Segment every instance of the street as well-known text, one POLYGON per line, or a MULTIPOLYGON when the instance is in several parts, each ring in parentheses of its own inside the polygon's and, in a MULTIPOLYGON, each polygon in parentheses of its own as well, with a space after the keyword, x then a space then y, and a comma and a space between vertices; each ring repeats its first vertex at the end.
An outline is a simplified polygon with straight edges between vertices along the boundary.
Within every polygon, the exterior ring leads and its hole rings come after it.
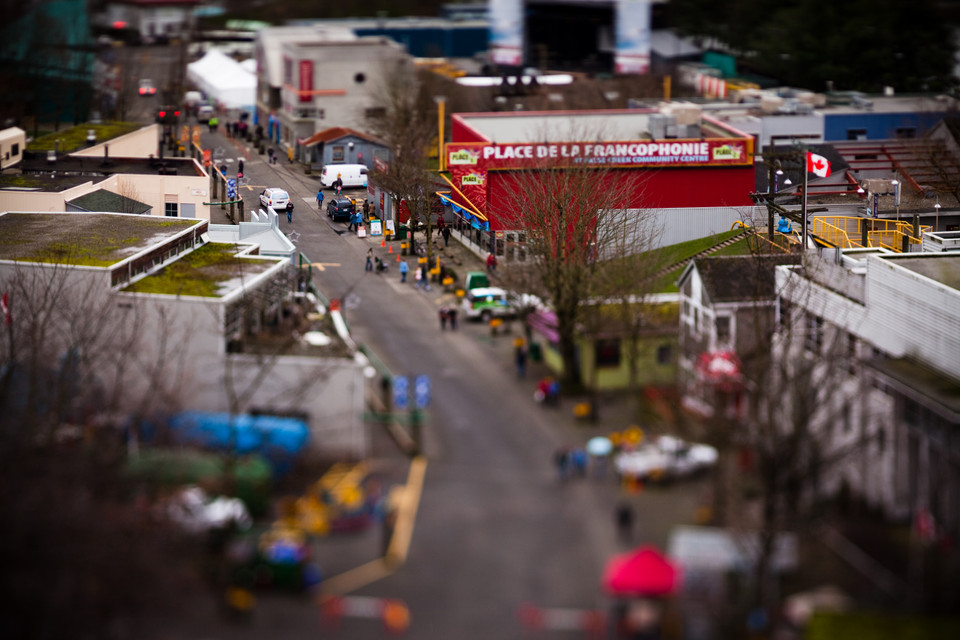
MULTIPOLYGON (((652 489, 627 497, 612 478, 585 478, 559 483, 552 456, 560 446, 582 446, 590 437, 625 427, 622 404, 613 403, 602 411, 603 422, 594 426, 574 421, 570 403, 555 409, 536 404, 532 397, 539 370, 535 366, 519 381, 512 364, 512 335, 492 337, 487 326, 461 321, 459 331, 441 331, 437 318, 437 287, 429 293, 400 282, 394 257, 378 238, 360 238, 316 209, 316 179, 283 159, 273 166, 255 152, 244 162, 248 185, 240 189, 247 210, 257 206, 263 187, 284 187, 296 204, 292 224, 282 214, 280 224, 312 262, 325 265, 314 273, 316 286, 330 298, 343 298, 345 317, 357 341, 369 345, 395 375, 430 375, 431 402, 423 430, 426 470, 406 563, 356 586, 349 595, 400 599, 412 613, 409 637, 433 639, 521 638, 526 633, 517 613, 525 604, 543 608, 607 609, 599 584, 605 560, 627 548, 617 537, 613 511, 623 496, 633 503, 639 518, 634 543, 651 542, 663 547, 670 525, 691 521, 703 488, 699 483, 652 489), (383 276, 364 271, 365 254, 370 246, 392 266, 383 276)), ((177 637, 288 638, 312 636, 320 627, 316 601, 267 594, 250 620, 224 631, 215 607, 191 607, 180 620, 165 622, 164 631, 177 637)), ((346 538, 321 539, 319 561, 327 579, 379 557, 379 530, 346 538)), ((410 463, 386 438, 380 425, 370 424, 375 440, 373 465, 393 479, 403 483, 410 463)), ((385 634, 381 622, 347 617, 339 623, 339 637, 380 638, 385 634)), ((203 131, 203 144, 220 150, 234 175, 238 149, 230 139, 203 131)))

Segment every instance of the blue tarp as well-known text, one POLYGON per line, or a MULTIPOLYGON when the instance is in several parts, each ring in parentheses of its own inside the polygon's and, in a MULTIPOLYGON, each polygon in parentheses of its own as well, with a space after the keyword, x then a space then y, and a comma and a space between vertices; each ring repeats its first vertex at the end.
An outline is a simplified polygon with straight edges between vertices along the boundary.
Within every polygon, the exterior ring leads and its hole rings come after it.
POLYGON ((475 214, 453 202, 450 198, 442 194, 438 194, 445 205, 450 205, 454 212, 459 215, 470 224, 472 228, 484 231, 489 231, 489 222, 478 219, 475 214))
POLYGON ((241 454, 256 452, 272 458, 278 455, 294 455, 302 449, 308 440, 309 432, 307 424, 299 419, 273 416, 244 414, 233 416, 228 413, 213 413, 193 411, 185 411, 172 416, 169 423, 172 431, 182 441, 203 446, 210 449, 231 450, 241 454))

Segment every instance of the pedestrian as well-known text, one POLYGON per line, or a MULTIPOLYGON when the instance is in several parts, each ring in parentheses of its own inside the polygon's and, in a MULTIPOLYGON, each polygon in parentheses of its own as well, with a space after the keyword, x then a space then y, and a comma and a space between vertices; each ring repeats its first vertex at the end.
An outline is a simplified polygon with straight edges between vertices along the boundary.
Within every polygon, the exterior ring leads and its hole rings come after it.
POLYGON ((441 331, 445 331, 446 329, 448 317, 448 311, 446 307, 441 307, 439 310, 439 315, 440 325, 441 331))
POLYGON ((557 468, 559 480, 564 483, 567 478, 569 459, 569 452, 567 448, 562 447, 556 451, 554 455, 554 461, 557 468))
POLYGON ((267 150, 268 160, 268 164, 273 164, 274 149, 270 146, 267 150))
POLYGON ((491 274, 495 272, 497 264, 497 259, 495 255, 491 252, 488 256, 486 260, 487 271, 491 274))
POLYGON ((238 172, 238 177, 241 177, 243 173, 244 169, 244 162, 243 158, 239 158, 238 161, 238 167, 237 174, 238 172))
POLYGON ((455 307, 451 307, 448 311, 448 317, 450 325, 450 329, 453 331, 457 331, 457 310, 455 307))
POLYGON ((444 241, 444 246, 447 247, 448 245, 451 233, 449 228, 445 225, 442 232, 442 236, 444 241))
POLYGON ((571 450, 571 461, 574 472, 575 471, 576 475, 582 478, 586 476, 587 466, 587 456, 585 450, 579 447, 571 450))
POLYGON ((375 270, 378 276, 383 273, 387 268, 383 260, 378 256, 375 259, 376 267, 375 265, 375 270))
POLYGON ((336 179, 333 184, 333 186, 338 197, 342 194, 342 189, 343 183, 342 179, 341 174, 338 174, 336 179))
POLYGON ((404 260, 399 263, 399 270, 401 278, 401 283, 405 283, 409 267, 406 261, 404 260))
POLYGON ((416 283, 415 288, 420 288, 423 286, 424 282, 421 269, 418 266, 415 271, 415 277, 416 283))
POLYGON ((286 210, 288 221, 288 222, 292 223, 292 217, 294 206, 292 202, 290 201, 289 200, 286 206, 286 210))
POLYGON ((620 502, 615 509, 615 521, 619 537, 623 542, 628 544, 632 543, 634 518, 634 511, 630 504, 624 502, 620 502))
POLYGON ((373 271, 374 267, 373 261, 373 257, 374 257, 372 248, 368 248, 368 251, 366 257, 365 271, 373 271))
POLYGON ((424 290, 429 291, 430 289, 429 278, 429 274, 427 264, 423 263, 420 268, 420 280, 423 284, 424 290))
POLYGON ((368 199, 364 199, 363 208, 362 206, 364 220, 367 221, 370 219, 370 205, 368 199))
POLYGON ((443 217, 438 217, 437 224, 437 234, 438 236, 442 236, 443 230, 445 227, 445 225, 443 217))
POLYGON ((526 369, 527 351, 522 339, 519 339, 515 347, 515 361, 518 378, 524 378, 526 369))
POLYGON ((324 195, 321 186, 318 190, 316 197, 318 208, 318 210, 322 210, 323 203, 324 199, 324 195))

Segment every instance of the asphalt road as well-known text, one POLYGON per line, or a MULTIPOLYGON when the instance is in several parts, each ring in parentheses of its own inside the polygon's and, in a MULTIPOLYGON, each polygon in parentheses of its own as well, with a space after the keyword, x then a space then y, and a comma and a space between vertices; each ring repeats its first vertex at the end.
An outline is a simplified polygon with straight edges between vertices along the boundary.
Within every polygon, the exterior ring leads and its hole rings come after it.
MULTIPOLYGON (((317 285, 328 297, 345 299, 345 317, 356 339, 370 345, 395 374, 431 376, 432 400, 424 429, 425 478, 408 555, 403 565, 360 585, 350 595, 400 599, 410 608, 411 626, 406 636, 430 640, 530 637, 518 614, 525 603, 544 608, 602 609, 610 605, 598 587, 605 560, 626 548, 616 535, 612 511, 623 496, 613 480, 584 479, 560 484, 551 458, 560 445, 582 445, 590 436, 625 426, 612 417, 601 426, 576 426, 570 418, 570 405, 554 411, 533 403, 534 375, 518 381, 511 362, 511 337, 492 338, 485 327, 461 321, 460 331, 439 331, 435 291, 428 293, 400 283, 394 261, 389 272, 381 276, 363 271, 367 248, 392 259, 377 238, 357 238, 316 210, 316 180, 285 160, 269 166, 265 157, 254 154, 244 162, 248 185, 240 188, 247 210, 257 207, 259 192, 266 187, 283 187, 296 203, 292 224, 282 215, 280 224, 312 262, 325 265, 314 274, 317 285)), ((383 638, 385 633, 378 620, 345 617, 336 633, 321 624, 316 605, 308 599, 268 596, 262 599, 256 614, 244 624, 224 628, 213 606, 197 604, 176 623, 173 637, 290 638, 315 637, 383 638)), ((687 486, 630 496, 641 517, 635 541, 664 544, 669 525, 691 520, 699 489, 687 486)), ((361 540, 321 542, 318 558, 326 570, 361 564, 377 556, 377 531, 361 540)), ((233 175, 240 150, 231 140, 203 131, 203 143, 217 149, 233 175)), ((380 449, 375 463, 402 479, 409 461, 380 449)), ((572 637, 560 631, 543 637, 572 637)))

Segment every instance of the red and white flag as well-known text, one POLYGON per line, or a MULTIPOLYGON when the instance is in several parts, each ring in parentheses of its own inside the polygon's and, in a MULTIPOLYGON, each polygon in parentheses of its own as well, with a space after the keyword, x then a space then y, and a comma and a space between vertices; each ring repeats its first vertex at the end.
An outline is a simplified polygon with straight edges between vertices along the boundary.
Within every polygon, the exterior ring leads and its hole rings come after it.
POLYGON ((807 172, 812 173, 822 178, 828 177, 831 173, 830 162, 823 156, 808 152, 807 155, 807 172))

